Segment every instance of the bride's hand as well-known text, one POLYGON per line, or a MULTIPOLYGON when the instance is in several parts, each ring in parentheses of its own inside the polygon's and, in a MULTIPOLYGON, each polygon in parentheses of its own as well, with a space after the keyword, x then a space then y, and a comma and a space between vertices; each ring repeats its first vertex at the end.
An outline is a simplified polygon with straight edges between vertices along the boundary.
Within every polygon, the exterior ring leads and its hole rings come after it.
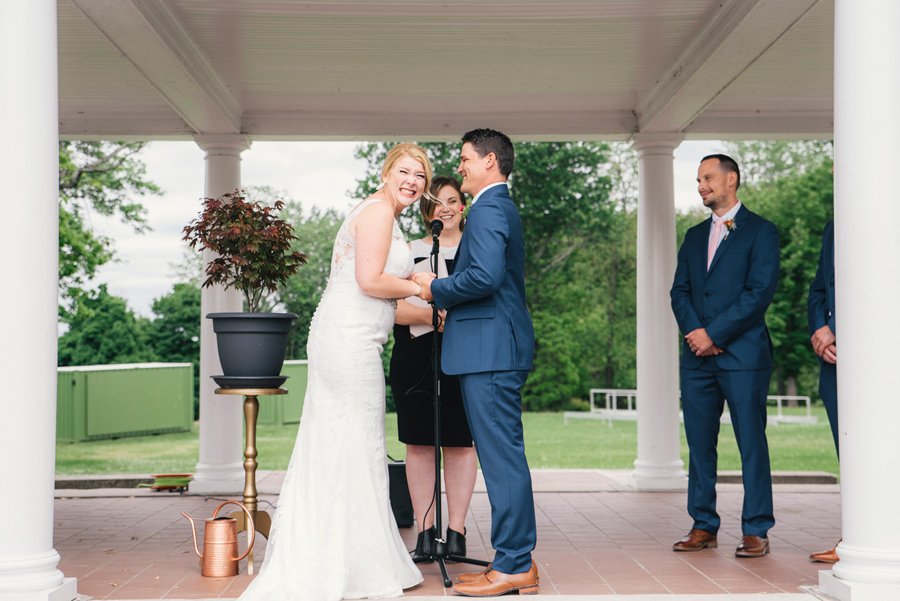
POLYGON ((423 287, 430 285, 430 282, 435 279, 436 276, 432 273, 428 272, 416 272, 411 275, 410 278, 413 281, 423 287))
POLYGON ((412 275, 411 278, 414 282, 420 286, 420 291, 417 296, 425 302, 433 302, 433 297, 431 293, 431 284, 437 277, 432 273, 417 272, 412 275))

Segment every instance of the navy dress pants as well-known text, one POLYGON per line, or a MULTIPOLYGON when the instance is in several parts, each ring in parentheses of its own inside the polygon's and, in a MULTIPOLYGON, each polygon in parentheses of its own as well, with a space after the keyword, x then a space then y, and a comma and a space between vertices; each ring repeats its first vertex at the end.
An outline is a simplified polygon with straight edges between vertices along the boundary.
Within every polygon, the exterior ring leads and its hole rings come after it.
POLYGON ((825 406, 832 432, 836 450, 839 457, 838 424, 837 392, 836 373, 836 365, 822 362, 820 362, 819 383, 819 393, 825 406))
POLYGON ((767 422, 766 401, 772 369, 735 371, 727 371, 704 366, 700 369, 681 369, 682 404, 689 456, 688 511, 694 521, 693 527, 716 535, 720 526, 720 518, 716 510, 717 444, 721 418, 725 401, 728 405, 737 442, 741 457, 744 493, 741 526, 743 535, 765 537, 774 523, 770 460, 765 430, 767 422))
POLYGON ((495 553, 491 568, 505 574, 523 573, 531 569, 531 553, 536 543, 536 526, 531 477, 525 454, 522 422, 521 391, 527 377, 528 371, 498 371, 460 375, 464 405, 488 494, 492 512, 491 540, 495 553))

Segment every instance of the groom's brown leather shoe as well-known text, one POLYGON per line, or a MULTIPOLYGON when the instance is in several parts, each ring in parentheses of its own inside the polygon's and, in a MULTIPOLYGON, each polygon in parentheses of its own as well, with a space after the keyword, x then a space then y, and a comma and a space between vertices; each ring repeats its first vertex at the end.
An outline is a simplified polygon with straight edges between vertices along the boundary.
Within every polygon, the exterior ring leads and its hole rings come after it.
POLYGON ((462 583, 470 583, 480 579, 485 574, 491 569, 491 564, 489 564, 483 571, 479 572, 471 573, 467 573, 461 574, 456 577, 457 582, 462 583))
POLYGON ((760 557, 769 553, 769 544, 768 539, 752 535, 743 535, 741 544, 736 548, 735 557, 760 557))
POLYGON ((835 548, 829 550, 811 554, 809 557, 811 561, 826 563, 837 563, 839 560, 836 550, 836 545, 835 548))
POLYGON ((530 570, 520 574, 503 574, 492 569, 488 570, 479 579, 469 583, 461 583, 453 586, 452 590, 460 595, 476 597, 486 597, 497 596, 518 591, 519 594, 536 594, 539 590, 539 579, 536 565, 533 560, 530 570))
POLYGON ((698 551, 707 548, 713 548, 717 547, 717 536, 706 531, 694 528, 682 539, 673 544, 673 551, 698 551))

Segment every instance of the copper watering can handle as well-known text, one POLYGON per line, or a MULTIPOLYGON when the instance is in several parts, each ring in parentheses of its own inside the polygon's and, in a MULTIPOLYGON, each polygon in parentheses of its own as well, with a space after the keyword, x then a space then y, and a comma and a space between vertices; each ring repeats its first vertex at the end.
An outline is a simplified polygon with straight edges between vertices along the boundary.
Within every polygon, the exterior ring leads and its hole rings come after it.
MULTIPOLYGON (((236 501, 228 500, 219 505, 216 509, 211 519, 215 519, 219 510, 225 505, 230 503, 237 504, 246 514, 248 521, 248 530, 250 534, 247 551, 242 555, 234 560, 237 561, 243 560, 251 552, 255 539, 255 528, 252 516, 247 508, 241 503, 236 501)), ((185 512, 180 512, 184 517, 188 519, 191 525, 194 545, 196 554, 202 559, 203 557, 199 550, 194 522, 194 518, 189 517, 185 512)))
POLYGON ((241 503, 233 500, 229 500, 220 504, 215 511, 212 519, 216 519, 218 511, 225 505, 230 503, 238 505, 244 512, 247 518, 247 529, 250 536, 247 549, 243 554, 235 559, 235 561, 240 561, 247 557, 252 550, 255 539, 255 526, 252 515, 246 507, 241 503))

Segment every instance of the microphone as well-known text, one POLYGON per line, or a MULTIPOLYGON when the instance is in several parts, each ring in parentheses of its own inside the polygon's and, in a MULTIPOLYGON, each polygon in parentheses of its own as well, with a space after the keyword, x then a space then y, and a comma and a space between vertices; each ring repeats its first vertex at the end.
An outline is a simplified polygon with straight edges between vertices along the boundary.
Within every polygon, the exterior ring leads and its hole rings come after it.
POLYGON ((431 231, 432 235, 436 240, 439 236, 443 228, 443 223, 440 219, 436 219, 431 222, 431 231))

